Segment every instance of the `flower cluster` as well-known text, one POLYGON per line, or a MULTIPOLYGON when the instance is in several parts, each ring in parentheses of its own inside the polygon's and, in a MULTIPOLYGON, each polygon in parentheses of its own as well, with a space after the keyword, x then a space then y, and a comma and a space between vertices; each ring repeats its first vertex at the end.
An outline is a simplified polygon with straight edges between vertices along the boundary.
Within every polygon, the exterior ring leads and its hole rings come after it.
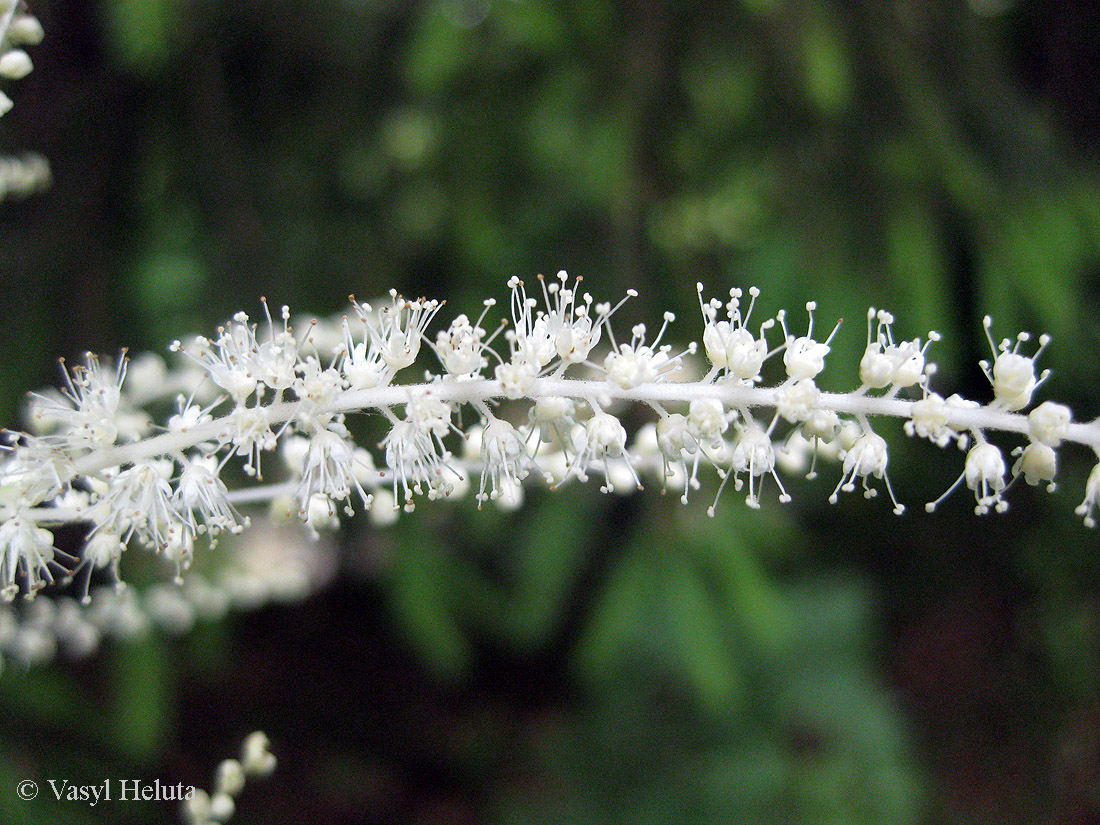
MULTIPOLYGON (((191 631, 199 623, 221 620, 230 610, 254 610, 270 603, 296 603, 318 591, 332 579, 337 561, 334 542, 309 536, 300 524, 275 524, 261 517, 253 528, 234 542, 233 552, 207 570, 188 570, 181 583, 160 582, 141 588, 101 585, 91 588, 85 604, 66 594, 50 599, 19 600, 0 609, 0 667, 10 663, 23 668, 46 664, 56 658, 80 659, 92 655, 105 640, 142 639, 154 631, 177 636, 191 631)), ((86 553, 98 553, 93 539, 86 553)))
MULTIPOLYGON (((792 331, 785 311, 749 327, 760 290, 731 290, 725 302, 699 293, 701 340, 677 351, 663 341, 675 316, 667 312, 655 337, 638 323, 627 340, 616 336, 611 320, 633 291, 616 304, 597 301, 563 271, 530 291, 520 278, 510 279, 510 316, 487 333, 490 299, 475 322, 462 313, 432 336, 428 330, 444 305, 424 298, 409 300, 393 292, 377 306, 353 300, 351 313, 334 323, 313 321, 294 329, 286 306, 273 318, 265 301, 260 324, 239 312, 213 336, 172 344, 173 365, 152 355, 108 361, 89 354, 81 365, 64 367, 64 387, 31 397, 30 433, 6 432, 0 462, 0 593, 7 600, 83 570, 106 569, 114 576, 126 548, 143 547, 162 555, 181 576, 199 544, 248 527, 242 507, 260 501, 317 531, 362 508, 379 524, 415 509, 418 499, 456 498, 471 490, 479 505, 517 506, 531 481, 556 487, 597 477, 601 491, 639 489, 652 476, 686 502, 709 467, 719 479, 710 514, 729 485, 758 508, 772 485, 780 502, 790 501, 779 472, 800 465, 813 478, 819 457, 839 461, 841 474, 828 500, 858 489, 869 499, 884 490, 897 514, 905 512, 888 479, 889 447, 871 420, 883 416, 901 417, 907 434, 967 451, 962 472, 948 493, 966 483, 979 514, 1007 509, 1006 493, 1017 480, 1054 489, 1058 446, 1068 439, 1100 450, 1100 427, 1073 423, 1069 409, 1047 400, 1024 414, 1045 377, 1034 365, 1048 338, 1031 347, 1027 333, 996 343, 985 319, 992 359, 983 363, 994 397, 986 404, 933 392, 927 350, 940 336, 899 340, 891 313, 871 308, 857 387, 849 393, 826 393, 817 386, 839 324, 824 338, 814 333, 816 304, 808 302, 805 334, 792 331), (86 547, 77 560, 55 549, 51 526, 73 521, 89 525, 86 547), (376 450, 356 441, 349 417, 366 411, 387 424, 376 450), (631 434, 621 414, 628 403, 647 407, 650 422, 631 434), (988 436, 995 431, 1023 433, 1028 439, 1008 456, 988 436), (167 402, 175 412, 160 426, 147 411, 167 402), (401 380, 418 362, 427 368, 421 381, 401 380), (250 484, 233 490, 231 463, 250 484)), ((1079 513, 1091 527, 1100 494, 1100 469, 1091 475, 1079 513)))
MULTIPOLYGON (((29 55, 22 47, 36 45, 43 39, 43 30, 37 19, 27 11, 21 0, 0 0, 0 78, 8 80, 20 80, 32 71, 33 64, 29 55)), ((48 187, 51 179, 49 164, 40 154, 30 153, 20 157, 0 157, 0 200, 9 197, 23 197, 48 187)), ((0 90, 0 116, 5 114, 13 107, 13 100, 0 90)))
POLYGON ((268 737, 261 731, 256 731, 247 736, 243 743, 240 758, 229 758, 221 761, 216 769, 213 794, 194 787, 181 804, 182 819, 189 825, 220 825, 231 819, 236 810, 235 798, 244 788, 248 779, 267 778, 276 769, 277 759, 269 750, 270 744, 268 737))

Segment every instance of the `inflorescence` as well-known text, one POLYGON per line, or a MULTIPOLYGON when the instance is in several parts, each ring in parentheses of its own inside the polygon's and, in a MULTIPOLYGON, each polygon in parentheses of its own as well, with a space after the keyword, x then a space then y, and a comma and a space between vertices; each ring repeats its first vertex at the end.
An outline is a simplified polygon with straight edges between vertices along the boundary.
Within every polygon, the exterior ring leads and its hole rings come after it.
MULTIPOLYGON (((461 314, 433 336, 428 332, 443 303, 391 294, 381 305, 352 301, 352 311, 335 323, 312 321, 294 330, 287 307, 274 319, 265 302, 262 324, 240 312, 214 336, 174 342, 172 366, 154 354, 105 360, 89 353, 81 365, 63 365, 64 386, 30 397, 30 432, 5 432, 0 464, 0 588, 5 601, 86 570, 105 569, 116 578, 122 553, 134 546, 155 550, 180 572, 190 565, 197 543, 240 532, 250 524, 241 508, 266 501, 275 513, 319 531, 361 508, 382 524, 415 507, 418 499, 458 498, 471 490, 479 505, 517 506, 528 482, 556 487, 597 477, 601 491, 640 489, 647 477, 687 498, 701 487, 701 471, 711 467, 719 479, 710 514, 729 485, 757 509, 773 481, 780 502, 790 501, 778 471, 798 467, 812 479, 820 458, 838 460, 842 471, 829 500, 860 488, 867 499, 885 490, 895 513, 904 513, 887 476, 889 445, 870 423, 876 415, 902 418, 906 434, 966 451, 963 471, 949 491, 926 507, 931 510, 962 483, 973 492, 977 514, 1007 509, 1005 494, 1018 479, 1053 490, 1059 444, 1066 439, 1100 451, 1100 425, 1073 423, 1069 408, 1047 400, 1023 414, 1048 373, 1037 374, 1035 361, 1049 341, 1043 335, 1034 347, 1027 333, 996 343, 989 317, 984 324, 992 354, 983 365, 994 399, 986 404, 931 391, 928 349, 940 336, 897 340, 891 313, 870 309, 857 389, 848 393, 823 393, 816 384, 840 323, 822 340, 814 332, 815 303, 808 303, 805 335, 783 311, 759 323, 750 322, 760 291, 732 289, 726 302, 699 294, 702 340, 678 351, 663 341, 674 315, 666 312, 656 336, 641 323, 617 338, 611 320, 633 291, 617 304, 600 303, 562 272, 554 279, 539 277, 534 291, 516 277, 509 280, 511 316, 487 332, 485 318, 496 302, 487 300, 477 321, 461 314), (75 522, 89 526, 81 557, 66 558, 56 549, 52 527, 75 522), (385 420, 386 432, 372 451, 357 440, 348 418, 368 412, 385 420), (1028 440, 1008 456, 986 437, 991 430, 1020 433, 1028 440), (650 422, 630 434, 621 414, 628 403, 650 408, 650 422), (398 374, 431 360, 422 380, 404 384, 398 374), (149 410, 171 409, 158 425, 149 410), (782 374, 769 387, 763 370, 782 374)), ((1100 465, 1091 473, 1078 514, 1092 527, 1100 486, 1100 465)))
MULTIPOLYGON (((27 76, 33 69, 32 60, 23 47, 36 45, 42 40, 44 33, 39 21, 28 11, 22 0, 0 0, 0 80, 19 80, 27 76)), ((20 156, 0 156, 0 199, 24 197, 48 188, 51 178, 49 163, 42 155, 35 153, 26 153, 20 156)), ((5 114, 13 107, 13 102, 7 94, 0 90, 0 117, 5 114)))

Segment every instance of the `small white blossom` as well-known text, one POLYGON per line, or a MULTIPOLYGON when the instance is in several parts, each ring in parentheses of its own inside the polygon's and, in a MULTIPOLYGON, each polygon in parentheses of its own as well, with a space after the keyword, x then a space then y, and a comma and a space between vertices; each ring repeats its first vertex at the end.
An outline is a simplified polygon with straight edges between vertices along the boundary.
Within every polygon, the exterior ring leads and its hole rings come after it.
POLYGON ((242 749, 241 764, 246 776, 261 777, 270 775, 274 770, 277 764, 276 757, 269 751, 270 743, 268 737, 262 732, 257 731, 251 734, 245 739, 242 749))
POLYGON ((218 475, 219 467, 214 456, 192 456, 186 461, 173 496, 173 502, 191 531, 196 534, 209 532, 212 536, 225 531, 240 533, 249 521, 242 518, 229 503, 227 487, 218 475))
POLYGON ((503 394, 509 399, 519 399, 529 394, 535 385, 535 381, 538 375, 539 369, 536 363, 531 361, 520 358, 517 350, 516 356, 512 361, 499 364, 495 370, 495 377, 501 384, 503 394))
POLYGON ((830 442, 835 438, 840 426, 839 418, 835 411, 827 409, 817 408, 812 410, 802 423, 800 429, 804 437, 811 440, 819 440, 825 442, 830 442))
POLYGON ((796 423, 807 420, 817 407, 820 399, 820 392, 813 380, 809 378, 805 378, 784 383, 777 392, 776 401, 776 409, 780 416, 792 423, 796 423))
POLYGON ((1090 473, 1086 483, 1085 498, 1075 510, 1076 515, 1082 516, 1085 526, 1091 528, 1095 527, 1097 522, 1093 514, 1100 499, 1100 464, 1096 464, 1090 473))
POLYGON ((780 311, 777 318, 783 330, 785 342, 784 363, 789 378, 794 380, 815 378, 825 367, 824 360, 830 350, 830 344, 840 327, 840 320, 824 342, 818 342, 813 337, 814 318, 813 314, 817 307, 816 302, 811 301, 806 303, 806 309, 809 316, 807 335, 797 338, 788 332, 785 325, 785 313, 780 311))
POLYGON ((340 368, 351 389, 362 390, 387 385, 391 380, 393 371, 383 358, 381 350, 373 345, 368 332, 365 340, 356 340, 352 334, 349 321, 345 315, 342 321, 343 342, 338 345, 337 354, 341 357, 340 368))
POLYGON ((93 506, 93 518, 98 528, 120 537, 125 544, 134 536, 146 546, 159 552, 167 550, 169 546, 185 541, 179 534, 187 524, 175 507, 172 488, 168 480, 172 476, 173 464, 167 460, 151 460, 138 463, 120 471, 108 480, 106 487, 93 506))
POLYGON ((23 10, 17 9, 6 32, 6 39, 12 45, 38 45, 44 37, 44 31, 37 18, 23 10))
MULTIPOLYGON (((739 474, 747 471, 749 483, 749 491, 745 502, 750 508, 759 509, 760 505, 759 494, 762 490, 762 481, 758 490, 756 484, 756 479, 768 473, 772 475, 780 489, 779 501, 785 503, 791 500, 774 469, 776 459, 774 446, 769 433, 753 422, 749 422, 742 430, 734 444, 731 456, 731 466, 735 489, 739 490, 744 486, 739 474)), ((713 504, 708 509, 708 515, 714 517, 717 501, 732 473, 728 473, 723 477, 713 504)))
MULTIPOLYGON (((613 309, 603 304, 594 307, 591 294, 585 293, 578 304, 576 289, 565 288, 569 275, 562 269, 557 276, 559 283, 546 284, 543 278, 539 276, 547 306, 546 323, 547 331, 554 342, 555 349, 564 366, 584 361, 600 340, 604 323, 622 303, 613 309)), ((628 298, 638 294, 633 290, 627 290, 628 298)))
MULTIPOLYGON (((62 362, 66 385, 61 396, 33 395, 32 414, 42 427, 60 429, 57 435, 67 449, 91 449, 113 445, 120 436, 122 388, 127 372, 127 359, 124 352, 114 367, 104 366, 94 353, 86 353, 84 365, 77 365, 70 369, 62 362)), ((130 432, 131 436, 140 437, 141 433, 130 432)))
POLYGON ((406 300, 397 294, 396 290, 390 290, 391 304, 380 308, 376 318, 370 304, 363 303, 354 305, 369 333, 372 347, 376 349, 379 356, 392 372, 396 372, 413 364, 419 352, 424 332, 434 316, 442 306, 440 302, 421 298, 414 301, 406 300))
POLYGON ((274 450, 277 444, 277 437, 270 427, 270 415, 267 407, 248 407, 238 406, 223 419, 225 426, 222 438, 234 445, 236 455, 248 457, 243 469, 248 474, 262 480, 261 463, 261 452, 274 450))
POLYGON ((571 398, 549 396, 538 398, 530 409, 529 415, 532 424, 539 430, 541 442, 550 443, 557 442, 563 447, 568 446, 568 435, 576 423, 576 404, 571 398))
POLYGON ((489 500, 496 500, 504 496, 515 496, 515 489, 521 489, 521 482, 528 476, 530 469, 537 467, 528 453, 523 438, 512 424, 501 419, 493 418, 480 434, 480 457, 483 463, 479 489, 476 497, 479 509, 482 503, 489 500), (487 481, 491 489, 486 493, 487 481))
POLYGON ((1012 473, 1014 477, 1023 475, 1027 484, 1035 486, 1042 482, 1047 482, 1047 490, 1052 493, 1056 488, 1054 481, 1057 469, 1057 454, 1051 446, 1039 441, 1034 441, 1023 447, 1013 450, 1013 455, 1019 456, 1013 467, 1012 473))
POLYGON ((1008 339, 1003 339, 999 346, 994 344, 991 331, 992 317, 984 316, 983 325, 987 339, 995 357, 991 369, 988 361, 981 361, 980 365, 993 387, 996 405, 1010 411, 1020 410, 1030 404, 1033 391, 1049 376, 1049 371, 1044 371, 1037 379, 1035 373, 1035 362, 1050 341, 1049 335, 1039 336, 1039 346, 1032 356, 1024 356, 1018 353, 1020 345, 1030 340, 1030 333, 1020 332, 1014 343, 1008 339))
POLYGON ((884 310, 872 308, 868 312, 867 345, 860 363, 860 377, 864 388, 881 389, 891 385, 898 389, 921 383, 925 378, 926 372, 925 351, 931 342, 939 340, 938 333, 930 332, 928 342, 922 347, 920 338, 895 344, 892 333, 893 315, 884 310), (873 324, 876 320, 877 326, 873 333, 873 324))
POLYGON ((488 362, 484 355, 494 336, 485 339, 486 332, 481 326, 486 313, 496 302, 492 298, 484 301, 484 310, 476 322, 472 324, 465 314, 457 316, 449 328, 438 333, 434 348, 447 373, 457 378, 466 378, 477 377, 483 367, 487 366, 488 362))
MULTIPOLYGON (((369 509, 372 499, 360 483, 356 466, 361 460, 352 444, 346 437, 346 430, 339 425, 339 433, 330 428, 315 431, 309 438, 309 445, 300 467, 300 482, 294 497, 300 502, 299 515, 305 518, 308 514, 309 503, 315 495, 321 494, 334 501, 344 501, 350 498, 352 491, 357 492, 365 508, 369 509)), ((353 511, 349 502, 345 507, 345 512, 350 515, 353 511)))
POLYGON ((964 473, 967 486, 976 493, 976 513, 981 514, 988 512, 991 506, 1002 512, 1008 505, 1001 499, 1000 494, 1005 488, 1005 463, 1001 450, 988 442, 976 443, 967 456, 964 473))
POLYGON ((860 477, 866 498, 874 498, 878 492, 869 485, 869 477, 874 477, 883 480, 894 507, 895 514, 903 514, 905 507, 897 502, 886 472, 888 461, 888 446, 882 437, 871 431, 866 431, 849 447, 842 452, 843 464, 843 477, 828 499, 832 503, 836 503, 839 491, 851 492, 855 490, 855 480, 860 477))
POLYGON ((442 401, 429 391, 410 392, 410 399, 406 406, 406 415, 408 420, 424 431, 434 434, 437 438, 441 438, 447 434, 451 427, 451 421, 452 409, 449 403, 442 401))
MULTIPOLYGON (((659 419, 652 432, 662 463, 662 493, 667 485, 675 489, 683 489, 681 503, 688 503, 688 489, 697 490, 701 486, 698 480, 698 469, 702 460, 716 467, 720 458, 725 458, 725 445, 720 433, 726 430, 729 422, 718 401, 718 416, 710 415, 714 411, 706 402, 712 399, 703 399, 692 403, 701 405, 696 411, 695 422, 680 413, 673 413, 659 419), (687 469, 687 459, 692 461, 691 471, 687 469)), ((643 434, 648 436, 649 430, 639 432, 639 442, 643 434)))
MULTIPOLYGON (((549 320, 545 313, 536 311, 537 301, 527 295, 523 281, 513 276, 507 284, 511 292, 511 307, 513 322, 513 329, 508 331, 506 335, 513 350, 512 362, 518 363, 525 362, 533 365, 535 373, 550 363, 557 354, 555 338, 550 328, 549 320)), ((549 298, 547 300, 549 310, 549 298)))
MULTIPOLYGON (((669 375, 682 369, 682 355, 672 356, 670 345, 658 346, 667 326, 675 317, 673 313, 665 312, 662 328, 650 346, 645 344, 646 329, 644 324, 634 325, 630 344, 617 345, 609 328, 613 349, 605 358, 604 367, 609 382, 625 389, 629 389, 663 380, 669 375)), ((695 347, 693 343, 686 352, 695 353, 695 347)))
POLYGON ((25 595, 29 598, 48 583, 52 583, 54 578, 50 568, 54 563, 55 549, 53 545, 53 536, 50 531, 37 525, 32 519, 23 515, 17 515, 0 524, 0 601, 11 601, 19 591, 21 581, 25 589, 25 595))
POLYGON ((296 368, 299 362, 300 341, 296 340, 289 326, 290 310, 285 304, 281 310, 282 329, 277 331, 266 300, 261 298, 266 318, 268 334, 265 342, 254 341, 254 350, 251 357, 252 369, 258 379, 266 385, 277 392, 292 386, 296 378, 296 368))
POLYGON ((259 347, 255 336, 255 325, 251 325, 247 314, 239 311, 227 326, 218 328, 218 337, 213 341, 203 336, 197 336, 190 347, 185 347, 178 341, 172 343, 172 351, 181 352, 199 364, 215 384, 225 390, 236 403, 242 403, 255 392, 260 382, 259 367, 253 359, 259 347))
POLYGON ((459 475, 446 464, 447 455, 440 455, 430 434, 412 421, 402 421, 395 424, 382 443, 385 452, 387 465, 392 473, 393 495, 395 502, 404 502, 404 509, 411 512, 414 508, 413 494, 422 495, 426 484, 429 499, 437 499, 451 494, 453 486, 444 475, 444 471, 459 475), (402 495, 397 491, 400 485, 402 495))
POLYGON ((721 444, 723 435, 736 415, 734 411, 727 411, 719 400, 714 398, 706 398, 692 400, 689 405, 687 421, 690 433, 700 442, 707 444, 716 450, 721 444))
POLYGON ((0 56, 0 76, 14 80, 23 79, 34 67, 28 54, 20 49, 12 49, 0 56))
POLYGON ((0 451, 6 451, 10 454, 0 459, 0 507, 17 508, 24 506, 34 506, 60 495, 67 489, 67 479, 72 477, 71 461, 57 446, 46 439, 23 435, 17 445, 0 444, 0 451))
POLYGON ((742 289, 730 289, 730 301, 725 304, 727 320, 717 321, 718 312, 723 306, 717 298, 704 303, 702 296, 703 284, 697 283, 697 290, 704 326, 702 339, 705 352, 715 371, 724 370, 742 381, 755 382, 759 380, 763 364, 770 354, 764 333, 774 325, 774 318, 761 323, 759 337, 755 337, 747 327, 756 299, 761 292, 755 287, 749 288, 750 302, 749 307, 742 317, 740 306, 742 289))
POLYGON ((910 409, 910 420, 905 422, 904 429, 907 435, 926 438, 943 448, 953 441, 957 442, 960 449, 965 449, 969 440, 968 434, 949 423, 953 410, 975 410, 980 408, 979 403, 963 399, 955 393, 946 400, 935 393, 929 393, 926 397, 913 403, 910 409))
POLYGON ((963 472, 947 491, 936 500, 926 504, 926 511, 931 512, 964 481, 967 487, 975 492, 975 513, 981 515, 987 514, 991 509, 1003 513, 1009 505, 1001 496, 1007 486, 1005 479, 1006 466, 1001 449, 981 438, 979 433, 979 439, 969 451, 966 458, 963 472))
POLYGON ((1051 447, 1058 447, 1065 436, 1072 418, 1071 410, 1066 406, 1049 401, 1044 401, 1029 413, 1028 420, 1029 433, 1033 439, 1051 447))
POLYGON ((167 427, 170 432, 185 433, 195 427, 206 424, 213 420, 211 412, 222 399, 207 407, 203 408, 194 403, 192 399, 188 399, 181 396, 177 400, 178 412, 170 417, 167 423, 167 427))
POLYGON ((569 467, 566 476, 575 475, 582 481, 587 481, 587 472, 590 464, 594 463, 603 464, 605 482, 599 490, 606 493, 612 491, 610 459, 623 458, 630 469, 637 488, 641 490, 641 482, 631 464, 629 455, 625 451, 627 436, 626 430, 617 418, 597 409, 591 418, 583 426, 579 425, 574 428, 572 442, 574 458, 569 467))
POLYGON ((322 429, 329 425, 335 417, 332 407, 345 388, 345 379, 334 367, 324 368, 314 356, 308 356, 299 368, 299 374, 294 378, 293 389, 299 400, 294 420, 299 429, 310 431, 322 429))

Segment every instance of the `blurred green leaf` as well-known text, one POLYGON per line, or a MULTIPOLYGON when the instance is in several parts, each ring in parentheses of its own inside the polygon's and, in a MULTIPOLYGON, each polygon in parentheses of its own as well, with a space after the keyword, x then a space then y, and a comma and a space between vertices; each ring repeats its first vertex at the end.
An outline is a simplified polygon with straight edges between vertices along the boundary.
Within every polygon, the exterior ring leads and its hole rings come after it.
POLYGON ((394 618, 426 665, 442 680, 457 679, 469 665, 470 651, 468 642, 454 615, 453 608, 452 578, 453 568, 437 542, 427 539, 398 553, 386 575, 386 593, 394 618))

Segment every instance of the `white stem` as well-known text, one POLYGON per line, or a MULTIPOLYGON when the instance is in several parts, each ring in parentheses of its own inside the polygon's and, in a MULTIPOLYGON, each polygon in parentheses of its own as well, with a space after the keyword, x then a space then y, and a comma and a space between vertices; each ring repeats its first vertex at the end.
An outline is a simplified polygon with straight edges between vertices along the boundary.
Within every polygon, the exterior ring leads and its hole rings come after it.
MULTIPOLYGON (((689 403, 694 400, 716 398, 729 408, 775 408, 778 388, 707 382, 654 383, 627 390, 601 380, 578 380, 547 376, 536 380, 528 398, 559 397, 587 400, 610 399, 655 403, 689 403)), ((480 379, 466 381, 448 380, 423 384, 395 385, 371 389, 346 391, 327 410, 334 413, 348 413, 371 409, 389 408, 406 403, 413 394, 426 393, 444 401, 465 404, 505 398, 499 381, 480 379)), ((181 432, 166 433, 137 442, 96 451, 73 461, 75 475, 89 475, 109 467, 142 461, 161 455, 176 454, 205 441, 216 440, 225 427, 223 420, 216 419, 181 432)), ((914 401, 852 393, 822 393, 819 407, 847 415, 910 418, 914 401)), ((1029 430, 1027 416, 987 407, 970 409, 958 408, 949 410, 948 425, 960 430, 995 430, 1026 434, 1029 430)), ((1089 424, 1070 424, 1064 440, 1087 445, 1100 454, 1100 426, 1089 424)), ((271 424, 281 423, 295 416, 301 402, 280 401, 268 405, 271 424)))

